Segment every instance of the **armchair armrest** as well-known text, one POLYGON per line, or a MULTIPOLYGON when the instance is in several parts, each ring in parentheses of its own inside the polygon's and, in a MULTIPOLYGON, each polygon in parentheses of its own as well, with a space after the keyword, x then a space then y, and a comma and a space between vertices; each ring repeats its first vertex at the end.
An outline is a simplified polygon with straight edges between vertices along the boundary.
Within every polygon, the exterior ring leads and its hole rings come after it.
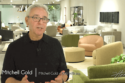
POLYGON ((73 77, 73 83, 84 83, 84 81, 88 81, 89 79, 86 75, 79 70, 73 70, 74 74, 72 77, 73 77))

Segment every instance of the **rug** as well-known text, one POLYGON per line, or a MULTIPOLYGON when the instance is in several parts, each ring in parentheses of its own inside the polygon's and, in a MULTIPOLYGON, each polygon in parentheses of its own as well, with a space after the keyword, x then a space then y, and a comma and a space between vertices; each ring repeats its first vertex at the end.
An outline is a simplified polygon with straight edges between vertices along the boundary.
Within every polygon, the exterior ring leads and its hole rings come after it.
POLYGON ((2 51, 5 52, 7 51, 8 45, 11 43, 6 43, 2 51))

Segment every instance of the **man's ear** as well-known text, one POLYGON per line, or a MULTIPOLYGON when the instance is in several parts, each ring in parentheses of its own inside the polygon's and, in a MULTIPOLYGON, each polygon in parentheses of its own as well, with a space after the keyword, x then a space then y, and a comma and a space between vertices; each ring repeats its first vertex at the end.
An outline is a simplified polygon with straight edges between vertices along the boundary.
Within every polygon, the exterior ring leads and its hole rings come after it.
POLYGON ((25 17, 25 21, 27 26, 29 25, 28 21, 28 17, 25 17))

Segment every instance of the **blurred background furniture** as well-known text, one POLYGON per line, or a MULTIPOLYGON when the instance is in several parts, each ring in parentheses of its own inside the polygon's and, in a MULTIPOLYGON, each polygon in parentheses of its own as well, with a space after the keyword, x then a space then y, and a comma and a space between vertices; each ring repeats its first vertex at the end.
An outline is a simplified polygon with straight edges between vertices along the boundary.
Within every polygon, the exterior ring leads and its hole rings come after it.
POLYGON ((62 46, 67 47, 77 47, 78 45, 79 35, 77 35, 71 34, 73 35, 69 34, 67 35, 63 35, 62 38, 62 46))
POLYGON ((57 31, 57 26, 47 26, 46 29, 46 33, 47 35, 52 37, 56 37, 57 31))
POLYGON ((115 64, 101 65, 95 66, 91 66, 87 68, 88 72, 88 76, 87 76, 79 70, 74 70, 74 72, 73 70, 74 74, 72 79, 74 79, 69 82, 70 83, 124 83, 125 81, 125 75, 123 73, 125 70, 125 63, 113 63, 115 64), (77 75, 78 74, 80 75, 77 75))
POLYGON ((78 62, 86 60, 85 59, 84 48, 74 47, 67 47, 63 48, 66 62, 78 62))
POLYGON ((7 26, 0 28, 3 30, 9 30, 9 27, 7 26))
POLYGON ((66 28, 69 32, 69 34, 78 34, 83 36, 85 34, 84 30, 84 26, 69 26, 71 27, 66 27, 66 28))
POLYGON ((12 30, 14 35, 13 39, 15 40, 19 39, 22 35, 23 37, 23 33, 27 33, 28 31, 20 27, 21 24, 19 23, 15 23, 17 24, 13 24, 11 28, 11 30, 12 30))
POLYGON ((85 50, 85 56, 92 56, 92 54, 93 50, 94 50, 101 47, 102 45, 103 47, 103 38, 101 36, 95 35, 88 35, 90 36, 86 36, 80 39, 79 38, 78 47, 84 48, 85 50))
POLYGON ((17 29, 20 29, 20 25, 18 24, 14 24, 11 26, 11 30, 14 31, 17 29))
POLYGON ((64 34, 62 32, 65 27, 66 26, 58 26, 57 30, 60 34, 64 34))
POLYGON ((13 31, 7 30, 0 30, 0 35, 2 35, 2 41, 9 41, 9 39, 13 39, 13 31))
POLYGON ((83 6, 72 6, 74 7, 70 7, 70 17, 71 23, 72 21, 74 26, 79 26, 83 25, 83 20, 84 22, 83 17, 83 6))
POLYGON ((64 28, 62 32, 63 35, 68 35, 69 33, 68 29, 64 28))
MULTIPOLYGON (((101 32, 101 34, 100 34, 103 38, 104 40, 104 36, 107 35, 114 35, 115 39, 115 43, 117 41, 121 41, 121 31, 111 31, 107 32, 101 32)), ((103 43, 106 44, 106 42, 103 43)))
POLYGON ((1 43, 2 38, 1 34, 0 37, 0 41, 1 43))
POLYGON ((114 42, 115 42, 115 36, 113 35, 105 35, 104 38, 104 42, 107 44, 114 42))
POLYGON ((93 51, 92 55, 93 57, 93 64, 96 65, 110 64, 111 62, 111 58, 115 57, 115 56, 123 54, 123 47, 122 42, 115 42, 108 44, 101 47, 93 51))
POLYGON ((63 32, 63 28, 64 30, 66 27, 70 27, 70 24, 66 23, 64 24, 62 24, 58 26, 57 30, 62 36, 63 32))

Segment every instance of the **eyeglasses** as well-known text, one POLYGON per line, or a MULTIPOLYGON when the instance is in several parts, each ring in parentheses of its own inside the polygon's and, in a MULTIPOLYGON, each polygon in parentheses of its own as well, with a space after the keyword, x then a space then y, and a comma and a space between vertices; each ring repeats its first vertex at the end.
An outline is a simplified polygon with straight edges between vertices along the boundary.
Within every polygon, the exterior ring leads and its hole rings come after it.
POLYGON ((42 18, 42 20, 44 23, 48 23, 50 19, 49 19, 46 17, 41 18, 37 16, 27 16, 28 18, 32 18, 35 22, 39 22, 42 18))

